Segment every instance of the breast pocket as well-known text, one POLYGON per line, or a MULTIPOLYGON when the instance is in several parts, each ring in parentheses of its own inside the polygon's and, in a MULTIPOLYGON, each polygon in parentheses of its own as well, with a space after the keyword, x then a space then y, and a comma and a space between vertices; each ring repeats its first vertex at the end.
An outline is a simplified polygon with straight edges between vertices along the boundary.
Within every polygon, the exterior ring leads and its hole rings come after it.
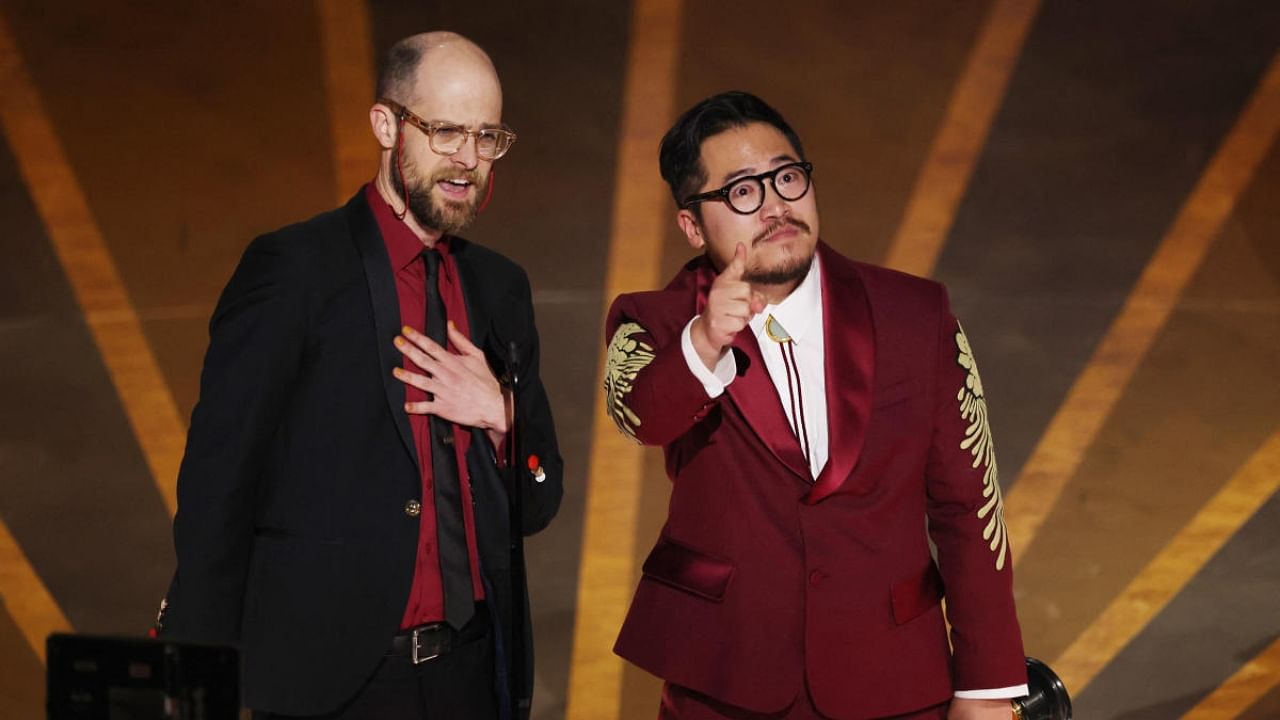
POLYGON ((904 403, 916 396, 920 391, 920 382, 914 378, 909 378, 898 381, 875 386, 873 397, 873 408, 878 410, 904 403))

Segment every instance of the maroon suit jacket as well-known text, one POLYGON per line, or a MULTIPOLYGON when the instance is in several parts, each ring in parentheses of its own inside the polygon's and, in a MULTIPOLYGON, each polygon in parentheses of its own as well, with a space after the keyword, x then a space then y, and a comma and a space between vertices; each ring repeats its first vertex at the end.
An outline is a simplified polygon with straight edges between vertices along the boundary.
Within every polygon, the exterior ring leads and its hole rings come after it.
POLYGON ((609 409, 621 428, 643 444, 662 445, 673 488, 667 521, 651 553, 614 651, 656 676, 757 713, 788 707, 807 683, 819 710, 834 718, 877 718, 945 702, 956 689, 999 688, 1027 682, 1012 592, 1011 563, 980 377, 941 284, 848 260, 820 242, 830 457, 819 478, 812 478, 749 328, 733 343, 740 373, 722 396, 711 400, 686 364, 679 341, 684 326, 702 307, 715 273, 705 259, 694 260, 662 291, 620 295, 607 319, 608 353, 606 386, 609 409), (954 649, 950 651, 941 602, 945 588, 954 649), (926 520, 938 552, 935 565, 926 537, 926 520))

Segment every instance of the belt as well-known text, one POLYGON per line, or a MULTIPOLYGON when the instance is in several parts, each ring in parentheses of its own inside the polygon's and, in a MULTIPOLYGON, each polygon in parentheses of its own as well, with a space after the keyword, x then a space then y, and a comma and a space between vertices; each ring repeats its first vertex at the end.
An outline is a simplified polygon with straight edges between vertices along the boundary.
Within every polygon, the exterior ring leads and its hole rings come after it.
POLYGON ((388 656, 408 656, 413 664, 417 665, 444 656, 456 647, 483 637, 488 629, 489 623, 486 605, 477 602, 476 613, 470 622, 460 631, 455 630, 445 622, 429 623, 408 629, 393 637, 388 656))

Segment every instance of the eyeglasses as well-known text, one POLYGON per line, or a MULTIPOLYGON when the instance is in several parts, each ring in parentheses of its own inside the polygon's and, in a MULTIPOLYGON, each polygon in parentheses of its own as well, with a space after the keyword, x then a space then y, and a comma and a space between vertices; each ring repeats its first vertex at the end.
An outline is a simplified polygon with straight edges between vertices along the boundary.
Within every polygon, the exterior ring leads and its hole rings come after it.
POLYGON ((798 200, 804 196, 810 187, 810 176, 812 172, 812 164, 808 162, 795 162, 786 164, 766 173, 740 178, 721 188, 687 197, 679 206, 683 209, 688 209, 695 203, 713 200, 724 200, 734 212, 741 214, 750 214, 762 207, 765 197, 764 181, 768 180, 781 198, 788 201, 798 200))
POLYGON ((474 136, 476 141, 476 151, 480 158, 491 161, 502 157, 511 147, 517 138, 514 132, 505 128, 484 128, 477 130, 470 130, 463 126, 441 121, 427 121, 397 102, 381 97, 377 102, 388 106, 400 120, 408 122, 427 135, 431 149, 439 155, 448 156, 456 154, 465 144, 469 137, 474 136))

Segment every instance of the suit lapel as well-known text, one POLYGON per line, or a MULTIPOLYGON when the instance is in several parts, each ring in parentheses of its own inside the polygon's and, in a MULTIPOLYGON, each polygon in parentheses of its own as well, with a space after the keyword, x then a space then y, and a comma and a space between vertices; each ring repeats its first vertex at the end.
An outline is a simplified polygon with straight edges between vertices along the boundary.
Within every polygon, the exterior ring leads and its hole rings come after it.
POLYGON ((405 408, 405 386, 393 377, 392 370, 403 365, 403 358, 393 345, 393 339, 399 333, 401 325, 398 296, 388 254, 372 211, 365 198, 365 189, 361 190, 345 207, 349 227, 364 267, 372 304, 381 378, 389 408, 405 448, 416 463, 420 463, 405 408))
MULTIPOLYGON (((749 326, 737 335, 732 346, 738 357, 739 376, 728 386, 726 391, 752 430, 760 440, 781 463, 806 483, 814 482, 798 440, 787 421, 778 394, 762 358, 761 350, 749 326)), ((716 273, 705 260, 694 271, 692 283, 696 293, 696 312, 701 313, 705 309, 706 297, 716 273)))
POLYGON ((819 252, 821 256, 825 355, 825 372, 829 446, 828 461, 805 500, 806 504, 816 504, 839 489, 856 467, 864 444, 871 408, 875 358, 874 325, 864 284, 854 265, 820 243, 819 252))
POLYGON ((787 421, 779 396, 762 358, 759 346, 751 329, 747 328, 738 334, 733 344, 733 348, 747 358, 745 370, 740 369, 740 375, 728 387, 727 391, 751 428, 777 459, 808 484, 814 481, 798 440, 787 421))
POLYGON ((475 276, 475 271, 468 259, 467 250, 469 243, 461 238, 450 236, 450 252, 453 257, 463 298, 468 325, 469 337, 472 343, 481 349, 485 349, 490 320, 476 301, 475 292, 483 286, 475 276))

